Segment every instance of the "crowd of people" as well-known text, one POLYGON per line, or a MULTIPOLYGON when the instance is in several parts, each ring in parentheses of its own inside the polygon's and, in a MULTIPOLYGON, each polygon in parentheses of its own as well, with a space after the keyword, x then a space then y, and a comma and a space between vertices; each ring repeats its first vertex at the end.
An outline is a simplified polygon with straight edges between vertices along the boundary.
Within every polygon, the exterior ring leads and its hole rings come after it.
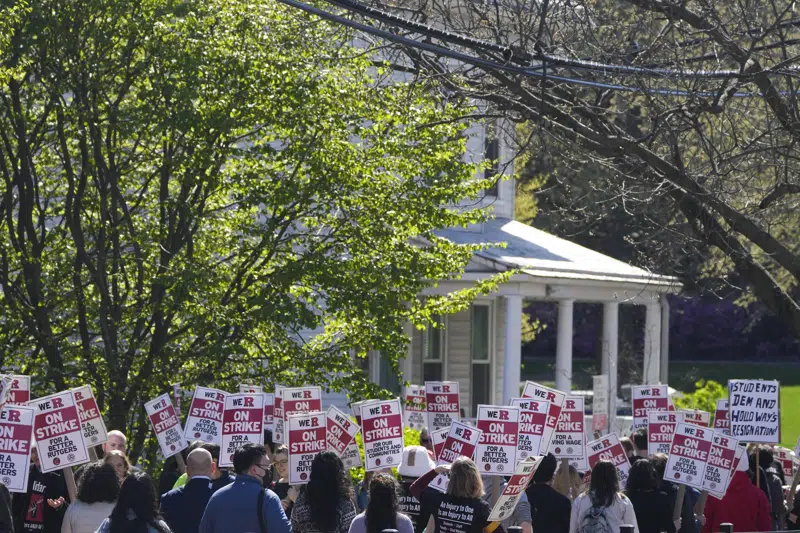
POLYGON ((75 470, 77 497, 71 502, 63 472, 41 473, 37 451, 33 449, 28 492, 11 495, 0 483, 0 533, 380 533, 388 528, 403 533, 501 533, 514 525, 529 533, 618 533, 622 525, 633 525, 635 533, 717 533, 722 523, 734 523, 736 532, 799 530, 800 503, 786 509, 783 471, 768 446, 750 446, 740 462, 723 499, 710 498, 700 506, 701 494, 688 487, 676 514, 679 488, 663 478, 668 456, 647 453, 647 433, 639 431, 621 441, 631 464, 624 488, 614 463, 602 460, 594 466, 587 484, 579 472, 549 454, 543 458, 514 512, 501 523, 490 523, 490 485, 498 491, 498 482, 482 476, 472 459, 461 457, 449 465, 435 465, 431 436, 423 430, 419 446, 407 446, 395 477, 391 469, 369 473, 354 487, 341 459, 333 452, 320 452, 313 460, 308 484, 299 486, 289 484, 288 447, 275 445, 267 431, 266 445, 246 444, 233 454, 233 472, 219 467, 220 446, 195 441, 185 453, 185 473, 178 472, 177 461, 168 462, 157 483, 127 460, 127 441, 120 431, 112 431, 102 448, 103 458, 75 470), (430 485, 441 473, 448 476, 447 490, 434 490, 430 485))

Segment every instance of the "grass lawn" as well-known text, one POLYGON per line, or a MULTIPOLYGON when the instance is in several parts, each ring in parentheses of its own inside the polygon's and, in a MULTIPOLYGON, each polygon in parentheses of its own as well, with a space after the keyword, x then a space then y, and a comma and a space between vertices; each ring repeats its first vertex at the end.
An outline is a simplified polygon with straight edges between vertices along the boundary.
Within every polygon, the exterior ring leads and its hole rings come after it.
MULTIPOLYGON (((669 385, 681 391, 694 391, 695 383, 698 379, 715 380, 725 385, 729 379, 778 379, 781 384, 781 413, 782 425, 781 429, 782 445, 794 450, 800 431, 800 365, 790 365, 736 362, 727 362, 713 363, 676 361, 670 362, 669 373, 670 377, 669 385)), ((526 361, 521 374, 524 380, 528 379, 541 382, 546 385, 554 383, 554 360, 542 360, 526 361)), ((594 361, 577 360, 574 362, 573 377, 574 388, 591 389, 591 376, 599 371, 594 361)))

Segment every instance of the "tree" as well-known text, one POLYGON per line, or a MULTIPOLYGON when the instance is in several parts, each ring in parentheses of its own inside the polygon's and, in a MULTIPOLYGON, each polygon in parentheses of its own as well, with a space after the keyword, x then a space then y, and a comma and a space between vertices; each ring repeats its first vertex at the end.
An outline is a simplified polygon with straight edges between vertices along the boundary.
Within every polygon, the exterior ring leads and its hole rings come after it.
MULTIPOLYGON (((716 4, 700 0, 674 2, 667 0, 581 0, 565 2, 434 0, 403 0, 394 7, 407 19, 422 25, 384 18, 385 23, 405 29, 409 38, 424 40, 424 49, 410 42, 399 43, 408 60, 400 66, 447 88, 451 95, 488 102, 490 113, 503 112, 512 124, 525 123, 532 134, 519 138, 520 150, 529 147, 533 140, 579 167, 588 163, 606 169, 603 181, 595 183, 595 201, 613 202, 642 219, 663 242, 700 254, 716 254, 713 268, 735 285, 746 285, 759 300, 800 334, 800 305, 794 296, 800 272, 800 254, 796 203, 800 192, 797 163, 800 122, 796 94, 797 41, 790 33, 799 23, 794 14, 794 3, 787 0, 716 4)), ((361 10, 373 21, 382 15, 361 10)), ((396 36, 383 34, 381 38, 398 41, 396 36)), ((349 5, 345 0, 330 0, 338 5, 349 5)))
POLYGON ((0 229, 0 283, 2 287, 0 334, 7 345, 3 365, 18 365, 36 378, 39 395, 86 383, 92 384, 109 426, 133 432, 133 457, 139 454, 149 430, 141 403, 167 390, 170 383, 214 385, 228 390, 245 380, 292 385, 314 382, 355 395, 381 394, 353 364, 352 353, 364 358, 366 349, 379 350, 395 370, 406 345, 404 323, 424 324, 432 314, 458 310, 494 282, 442 298, 421 299, 421 290, 460 273, 476 247, 456 246, 435 236, 432 230, 481 220, 487 213, 452 207, 479 194, 486 184, 473 178, 477 167, 465 162, 464 126, 452 106, 418 85, 394 82, 350 44, 350 35, 266 0, 148 1, 91 0, 86 2, 48 0, 33 7, 0 7, 0 25, 8 25, 9 40, 0 39, 0 170, 3 181, 0 229))

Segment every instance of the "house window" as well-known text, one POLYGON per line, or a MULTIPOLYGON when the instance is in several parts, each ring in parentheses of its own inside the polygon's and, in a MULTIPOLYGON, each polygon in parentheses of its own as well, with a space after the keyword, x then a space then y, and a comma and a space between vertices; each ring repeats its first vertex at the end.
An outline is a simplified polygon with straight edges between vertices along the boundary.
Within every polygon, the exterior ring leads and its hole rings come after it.
POLYGON ((379 378, 378 383, 382 388, 399 395, 401 392, 400 380, 398 376, 392 368, 388 361, 387 361, 376 352, 376 362, 379 368, 379 378))
POLYGON ((492 404, 491 397, 491 376, 492 372, 491 363, 491 309, 489 305, 482 305, 476 304, 471 307, 471 357, 472 361, 471 368, 472 377, 471 382, 472 411, 473 417, 477 412, 477 405, 482 404, 492 404))
POLYGON ((444 377, 444 322, 443 317, 436 315, 433 322, 439 326, 434 328, 433 324, 429 325, 424 332, 423 337, 423 381, 442 381, 444 377))
POLYGON ((499 144, 499 140, 496 134, 495 128, 493 124, 488 124, 485 129, 484 144, 484 159, 489 161, 489 166, 484 169, 484 179, 494 179, 493 183, 485 192, 486 196, 492 196, 497 197, 499 193, 499 159, 500 155, 499 144))

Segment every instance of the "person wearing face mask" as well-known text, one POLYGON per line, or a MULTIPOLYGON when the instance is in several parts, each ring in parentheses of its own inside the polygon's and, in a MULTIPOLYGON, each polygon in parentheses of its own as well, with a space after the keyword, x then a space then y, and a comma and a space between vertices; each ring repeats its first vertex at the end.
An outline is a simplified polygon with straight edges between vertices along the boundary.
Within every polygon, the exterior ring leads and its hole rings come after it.
POLYGON ((16 533, 34 532, 39 533, 60 533, 69 498, 66 483, 61 471, 42 473, 37 449, 34 445, 31 450, 31 462, 27 493, 14 493, 12 507, 13 521, 16 533))

